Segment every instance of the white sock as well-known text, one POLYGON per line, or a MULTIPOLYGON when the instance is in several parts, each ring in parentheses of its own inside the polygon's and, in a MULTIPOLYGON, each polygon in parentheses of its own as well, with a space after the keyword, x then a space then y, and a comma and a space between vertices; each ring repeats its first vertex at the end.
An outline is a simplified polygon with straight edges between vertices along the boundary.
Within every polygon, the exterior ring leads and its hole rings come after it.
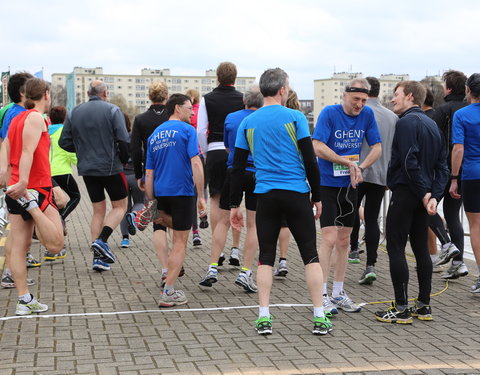
POLYGON ((480 275, 480 264, 477 264, 477 267, 480 275))
POLYGON ((269 306, 265 307, 259 307, 259 318, 264 317, 270 317, 269 308, 269 306))
POLYGON ((324 314, 324 310, 323 306, 319 306, 321 307, 314 307, 314 317, 318 317, 322 318, 326 316, 324 314))
POLYGON ((31 200, 33 201, 30 201, 28 205, 25 209, 27 212, 34 208, 38 207, 38 205, 36 201, 35 200, 31 200))
POLYGON ((164 294, 169 295, 171 295, 172 294, 174 290, 174 286, 172 285, 165 285, 164 288, 164 294))
POLYGON ((437 254, 430 254, 431 260, 433 264, 437 259, 438 258, 437 254))
POLYGON ((324 295, 328 295, 327 287, 327 283, 323 283, 323 289, 322 294, 324 295))
POLYGON ((453 260, 452 263, 454 265, 459 265, 463 263, 462 261, 457 261, 453 260))
POLYGON ((9 268, 5 268, 5 275, 12 276, 11 271, 9 268))
POLYGON ((19 300, 23 302, 28 303, 32 301, 33 297, 30 293, 29 293, 19 296, 19 300))
POLYGON ((333 281, 332 296, 334 298, 339 297, 340 293, 343 291, 343 287, 344 283, 342 280, 342 282, 338 281, 333 281))
POLYGON ((168 270, 167 268, 162 268, 162 274, 167 274, 168 270))

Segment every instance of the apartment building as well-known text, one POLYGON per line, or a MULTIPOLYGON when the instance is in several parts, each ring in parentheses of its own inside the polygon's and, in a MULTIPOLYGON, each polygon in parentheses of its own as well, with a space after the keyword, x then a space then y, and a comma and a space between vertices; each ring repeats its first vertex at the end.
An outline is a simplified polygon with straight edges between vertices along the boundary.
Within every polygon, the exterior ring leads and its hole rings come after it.
MULTIPOLYGON (((331 78, 320 79, 314 80, 314 121, 315 123, 320 112, 325 106, 337 104, 341 104, 344 90, 346 85, 352 80, 356 78, 364 78, 363 74, 359 72, 354 73, 348 72, 343 72, 339 73, 334 73, 331 78)), ((380 82, 380 88, 379 99, 383 102, 389 101, 393 95, 393 89, 399 81, 409 80, 409 74, 383 74, 376 78, 378 78, 380 82)))
MULTIPOLYGON (((136 107, 139 112, 143 112, 149 107, 150 103, 148 97, 148 89, 151 83, 158 80, 163 81, 167 86, 170 93, 183 93, 188 89, 192 88, 196 89, 203 95, 211 91, 217 86, 215 70, 207 70, 204 76, 188 76, 172 75, 170 69, 142 69, 140 75, 105 74, 102 67, 91 68, 75 67, 71 73, 56 73, 52 74, 52 89, 53 93, 66 89, 67 99, 67 108, 70 109, 79 104, 88 101, 88 97, 87 93, 90 82, 94 80, 102 80, 107 84, 109 96, 122 95, 128 104, 136 107)), ((236 87, 239 91, 243 92, 251 85, 255 82, 255 77, 237 77, 236 83, 236 87)))

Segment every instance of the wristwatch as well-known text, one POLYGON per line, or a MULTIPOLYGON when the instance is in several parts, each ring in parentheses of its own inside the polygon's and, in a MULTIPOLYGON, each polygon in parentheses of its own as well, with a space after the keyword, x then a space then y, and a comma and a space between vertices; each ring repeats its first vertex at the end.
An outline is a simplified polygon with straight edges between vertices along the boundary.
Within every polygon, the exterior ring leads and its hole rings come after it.
POLYGON ((362 173, 362 175, 365 169, 359 166, 358 168, 359 168, 362 173))
POLYGON ((237 208, 239 207, 239 205, 235 205, 231 204, 230 207, 230 209, 237 208))
POLYGON ((460 176, 456 175, 451 175, 450 178, 452 180, 458 180, 458 177, 460 176))

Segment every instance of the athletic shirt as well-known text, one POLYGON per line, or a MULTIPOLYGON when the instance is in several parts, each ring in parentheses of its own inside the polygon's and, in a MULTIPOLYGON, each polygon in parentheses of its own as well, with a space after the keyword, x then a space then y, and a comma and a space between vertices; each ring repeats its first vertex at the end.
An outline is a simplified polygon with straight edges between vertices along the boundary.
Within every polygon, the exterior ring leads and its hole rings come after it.
MULTIPOLYGON (((357 163, 358 165, 362 143, 365 138, 369 146, 380 143, 381 139, 375 118, 372 109, 366 106, 362 110, 359 115, 355 116, 346 115, 341 104, 326 106, 320 114, 313 135, 313 139, 318 140, 324 143, 337 154, 357 163)), ((321 175, 321 186, 340 187, 347 187, 351 183, 348 166, 333 163, 322 158, 318 158, 318 163, 321 175)))
POLYGON ((255 193, 266 193, 274 189, 279 189, 307 193, 310 189, 307 183, 305 169, 297 141, 310 136, 308 124, 305 117, 300 111, 294 110, 278 105, 270 105, 259 109, 244 119, 239 127, 236 140, 235 147, 251 151, 256 169, 256 182, 255 193))
POLYGON ((480 179, 480 103, 473 103, 456 111, 453 118, 452 129, 452 144, 460 144, 464 145, 464 151, 462 177, 463 180, 475 180, 480 179))
MULTIPOLYGON (((34 152, 32 164, 30 171, 27 188, 52 187, 51 171, 49 159, 50 141, 49 133, 46 128, 42 133, 37 146, 34 152)), ((33 112, 39 112, 33 109, 21 113, 14 118, 11 123, 8 132, 8 137, 10 144, 10 154, 11 176, 10 180, 8 184, 13 185, 19 181, 19 164, 22 153, 23 141, 23 132, 26 118, 33 112)))
MULTIPOLYGON (((233 164, 234 156, 235 143, 239 126, 244 118, 252 114, 255 110, 246 109, 238 111, 228 114, 225 120, 224 141, 225 147, 229 149, 229 153, 227 161, 227 168, 232 168, 233 164)), ((249 153, 247 166, 246 170, 253 172, 255 172, 255 170, 251 153, 249 153)))
POLYGON ((146 166, 146 170, 154 170, 154 193, 156 197, 165 196, 194 196, 194 186, 191 162, 191 158, 199 154, 197 134, 194 127, 184 122, 176 120, 169 120, 160 125, 156 129, 148 139, 146 166))

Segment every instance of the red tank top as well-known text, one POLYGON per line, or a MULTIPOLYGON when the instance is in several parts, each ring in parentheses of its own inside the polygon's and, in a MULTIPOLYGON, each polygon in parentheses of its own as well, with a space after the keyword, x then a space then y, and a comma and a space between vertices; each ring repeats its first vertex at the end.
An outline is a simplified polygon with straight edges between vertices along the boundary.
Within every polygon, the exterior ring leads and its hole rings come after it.
MULTIPOLYGON (((42 134, 34 154, 27 187, 28 188, 51 187, 52 183, 49 158, 50 142, 50 138, 47 129, 42 134)), ((32 109, 21 113, 12 120, 8 133, 8 137, 10 144, 10 155, 11 177, 8 185, 13 185, 19 181, 19 165, 22 152, 23 138, 23 132, 26 118, 36 110, 32 109)))

